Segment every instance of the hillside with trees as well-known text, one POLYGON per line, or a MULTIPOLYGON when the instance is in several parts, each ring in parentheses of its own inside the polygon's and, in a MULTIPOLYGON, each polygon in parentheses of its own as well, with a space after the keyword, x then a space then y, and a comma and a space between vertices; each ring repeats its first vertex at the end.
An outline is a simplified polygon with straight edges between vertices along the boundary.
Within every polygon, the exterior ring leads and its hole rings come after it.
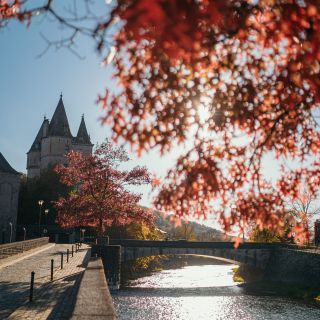
POLYGON ((193 221, 186 222, 182 221, 180 226, 176 226, 171 220, 171 216, 160 212, 155 210, 154 212, 155 218, 154 225, 161 231, 159 231, 163 236, 165 238, 172 240, 177 240, 182 239, 190 241, 226 241, 230 240, 230 237, 224 237, 224 233, 218 230, 204 225, 193 221))

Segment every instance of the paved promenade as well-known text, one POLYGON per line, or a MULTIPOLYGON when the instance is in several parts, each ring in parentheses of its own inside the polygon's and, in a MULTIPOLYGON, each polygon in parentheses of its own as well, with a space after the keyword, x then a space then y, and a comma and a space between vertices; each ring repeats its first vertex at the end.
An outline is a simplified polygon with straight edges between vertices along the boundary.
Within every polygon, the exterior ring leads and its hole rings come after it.
POLYGON ((26 255, 12 257, 8 260, 0 262, 0 319, 28 319, 32 320, 53 319, 69 319, 72 313, 75 303, 78 288, 90 254, 88 248, 84 244, 79 252, 75 253, 73 258, 69 255, 69 263, 66 262, 66 252, 68 248, 71 254, 71 245, 63 244, 58 244, 53 246, 49 245, 37 253, 34 250, 26 255), (30 274, 33 270, 35 273, 35 286, 33 302, 29 303, 30 274), (50 262, 54 258, 54 278, 52 282, 50 280, 50 262), (60 269, 61 252, 64 252, 64 268, 60 269))

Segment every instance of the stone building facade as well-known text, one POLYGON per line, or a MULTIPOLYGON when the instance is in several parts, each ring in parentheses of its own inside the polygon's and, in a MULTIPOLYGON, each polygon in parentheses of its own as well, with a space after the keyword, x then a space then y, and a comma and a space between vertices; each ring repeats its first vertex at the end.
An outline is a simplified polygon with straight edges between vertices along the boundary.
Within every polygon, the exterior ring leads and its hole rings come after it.
POLYGON ((31 147, 27 154, 27 174, 28 178, 32 178, 40 176, 41 171, 45 169, 50 165, 59 164, 66 164, 67 160, 65 154, 72 150, 80 152, 86 155, 90 155, 92 152, 93 145, 88 134, 83 115, 81 120, 77 135, 74 137, 71 133, 61 94, 58 104, 51 120, 44 118, 43 122, 31 147))
POLYGON ((13 169, 4 157, 0 151, 0 229, 2 236, 6 238, 1 240, 3 242, 7 242, 11 240, 14 241, 15 239, 17 216, 18 203, 18 199, 20 183, 20 173, 13 169))

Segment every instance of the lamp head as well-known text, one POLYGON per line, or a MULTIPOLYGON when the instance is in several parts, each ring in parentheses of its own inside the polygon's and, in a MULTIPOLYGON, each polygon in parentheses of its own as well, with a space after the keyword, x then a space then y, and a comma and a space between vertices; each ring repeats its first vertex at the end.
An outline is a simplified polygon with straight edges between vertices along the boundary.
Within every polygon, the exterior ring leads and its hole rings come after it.
POLYGON ((39 200, 38 202, 39 206, 42 206, 44 202, 43 200, 39 200))

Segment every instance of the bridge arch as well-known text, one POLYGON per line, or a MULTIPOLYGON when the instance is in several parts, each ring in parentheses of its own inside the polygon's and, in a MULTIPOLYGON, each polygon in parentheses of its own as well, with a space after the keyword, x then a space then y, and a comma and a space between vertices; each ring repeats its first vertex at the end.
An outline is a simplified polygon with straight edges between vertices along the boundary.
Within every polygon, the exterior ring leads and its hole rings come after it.
POLYGON ((152 247, 137 247, 121 246, 121 262, 131 261, 143 257, 155 256, 160 255, 197 255, 210 257, 227 261, 233 263, 242 263, 254 266, 260 268, 264 269, 266 266, 270 258, 270 250, 266 249, 229 249, 231 248, 222 249, 212 248, 214 249, 206 248, 174 248, 152 247))
POLYGON ((243 243, 236 249, 233 242, 202 242, 180 241, 166 241, 132 240, 111 240, 110 245, 121 245, 121 263, 143 257, 161 255, 168 255, 187 254, 200 255, 225 259, 233 261, 237 263, 244 263, 262 269, 266 268, 270 259, 272 252, 279 247, 279 244, 271 243, 243 243))

